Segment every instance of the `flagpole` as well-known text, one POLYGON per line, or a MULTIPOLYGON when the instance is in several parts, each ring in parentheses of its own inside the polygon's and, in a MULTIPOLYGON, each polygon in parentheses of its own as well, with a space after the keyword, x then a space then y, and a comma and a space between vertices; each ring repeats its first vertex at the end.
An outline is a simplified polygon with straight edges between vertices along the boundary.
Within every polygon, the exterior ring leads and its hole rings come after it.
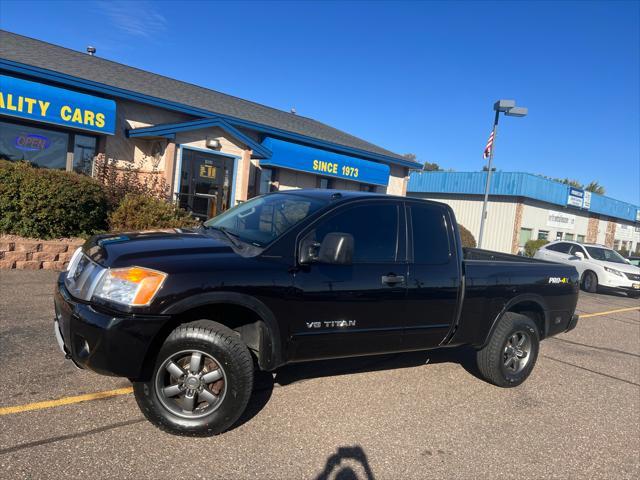
POLYGON ((489 153, 488 166, 482 212, 478 242, 478 248, 482 248, 484 230, 487 214, 488 198, 490 189, 490 185, 492 173, 492 164, 496 139, 500 111, 496 109, 494 122, 492 134, 493 140, 489 153))

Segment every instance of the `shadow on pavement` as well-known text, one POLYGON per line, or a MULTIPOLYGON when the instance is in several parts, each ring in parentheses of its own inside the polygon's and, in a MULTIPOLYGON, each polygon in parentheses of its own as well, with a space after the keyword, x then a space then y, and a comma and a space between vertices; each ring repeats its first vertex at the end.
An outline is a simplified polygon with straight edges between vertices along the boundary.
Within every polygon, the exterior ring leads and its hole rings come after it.
POLYGON ((276 371, 275 381, 279 386, 284 386, 309 379, 348 374, 398 369, 399 368, 412 368, 427 364, 454 363, 461 365, 469 374, 480 378, 475 365, 475 351, 470 348, 441 348, 443 349, 363 357, 356 357, 288 365, 276 371))
POLYGON ((235 429, 248 421, 258 414, 267 404, 275 387, 285 387, 291 384, 316 378, 403 368, 413 368, 427 364, 450 363, 457 363, 469 373, 477 378, 481 378, 475 363, 475 351, 468 347, 459 347, 455 348, 445 348, 434 350, 361 357, 355 357, 287 365, 279 369, 274 373, 256 371, 253 394, 245 411, 240 418, 230 429, 235 429))
POLYGON ((55 437, 21 444, 3 449, 0 449, 0 455, 11 453, 22 450, 48 444, 55 443, 61 441, 80 438, 92 435, 114 429, 145 422, 145 418, 139 418, 126 421, 120 422, 89 430, 55 437))
POLYGON ((324 470, 317 476, 315 480, 374 480, 374 476, 365 453, 359 445, 351 447, 339 447, 336 452, 327 458, 324 470))

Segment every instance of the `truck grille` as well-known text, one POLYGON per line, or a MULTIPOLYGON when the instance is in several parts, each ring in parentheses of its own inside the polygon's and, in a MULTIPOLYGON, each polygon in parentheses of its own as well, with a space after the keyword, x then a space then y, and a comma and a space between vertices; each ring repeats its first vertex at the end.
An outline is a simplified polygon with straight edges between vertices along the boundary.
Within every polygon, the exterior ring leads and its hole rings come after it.
POLYGON ((640 275, 636 274, 626 273, 625 271, 625 274, 629 280, 636 281, 640 281, 640 275))
POLYGON ((88 258, 85 254, 81 254, 79 258, 71 264, 65 280, 65 285, 70 294, 74 297, 86 301, 90 300, 94 290, 101 276, 105 269, 88 258))

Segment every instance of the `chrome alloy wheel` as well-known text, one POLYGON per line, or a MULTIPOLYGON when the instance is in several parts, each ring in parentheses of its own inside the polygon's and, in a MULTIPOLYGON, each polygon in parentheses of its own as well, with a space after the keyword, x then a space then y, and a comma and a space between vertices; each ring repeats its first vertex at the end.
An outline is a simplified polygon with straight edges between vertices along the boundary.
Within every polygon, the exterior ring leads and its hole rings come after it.
POLYGON ((200 418, 208 415, 214 411, 221 405, 227 390, 227 380, 225 372, 220 363, 212 356, 202 351, 196 350, 186 350, 175 353, 165 360, 157 371, 155 380, 157 395, 162 405, 174 414, 183 418, 192 419, 200 418))
POLYGON ((510 336, 505 345, 503 355, 503 364, 506 371, 511 374, 516 374, 521 372, 528 364, 531 354, 532 343, 530 335, 524 331, 517 331, 510 336))

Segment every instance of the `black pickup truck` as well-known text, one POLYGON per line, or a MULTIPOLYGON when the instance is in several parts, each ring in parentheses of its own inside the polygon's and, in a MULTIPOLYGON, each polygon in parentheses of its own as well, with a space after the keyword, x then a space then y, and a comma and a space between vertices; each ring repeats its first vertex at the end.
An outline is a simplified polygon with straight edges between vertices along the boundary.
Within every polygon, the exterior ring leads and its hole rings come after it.
POLYGON ((453 211, 446 205, 422 200, 360 192, 325 190, 301 190, 268 194, 254 198, 210 220, 197 229, 96 235, 75 253, 67 271, 60 274, 55 295, 55 335, 64 353, 79 367, 131 379, 139 407, 150 421, 169 432, 192 435, 221 433, 242 415, 252 392, 254 368, 271 371, 287 363, 333 358, 469 345, 477 350, 478 369, 487 381, 502 387, 518 386, 530 375, 536 360, 541 339, 575 328, 579 280, 576 270, 570 266, 462 247, 453 211))

